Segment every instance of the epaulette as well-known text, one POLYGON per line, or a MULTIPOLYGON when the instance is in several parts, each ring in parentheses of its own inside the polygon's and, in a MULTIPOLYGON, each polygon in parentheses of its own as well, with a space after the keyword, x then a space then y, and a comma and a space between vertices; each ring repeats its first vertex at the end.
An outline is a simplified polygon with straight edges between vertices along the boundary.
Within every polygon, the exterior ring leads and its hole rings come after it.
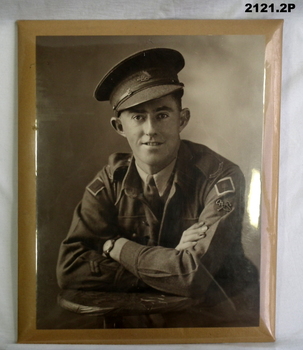
POLYGON ((96 195, 101 192, 105 187, 105 186, 102 180, 98 177, 99 178, 96 178, 86 187, 89 192, 94 196, 98 196, 96 195))
POLYGON ((131 158, 131 154, 127 153, 115 153, 110 155, 108 162, 109 167, 111 176, 116 179, 124 176, 126 171, 130 164, 131 158))
POLYGON ((193 160, 195 164, 204 174, 208 179, 214 178, 222 172, 224 167, 229 166, 236 166, 234 163, 212 150, 208 147, 204 145, 197 144, 189 141, 184 141, 187 145, 191 150, 191 151, 194 156, 193 160))

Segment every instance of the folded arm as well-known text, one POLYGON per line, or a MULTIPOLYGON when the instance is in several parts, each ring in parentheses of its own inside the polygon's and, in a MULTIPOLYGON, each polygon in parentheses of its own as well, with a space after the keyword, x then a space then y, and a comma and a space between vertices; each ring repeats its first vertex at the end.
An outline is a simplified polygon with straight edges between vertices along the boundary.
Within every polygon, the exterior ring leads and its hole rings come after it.
POLYGON ((242 254, 241 235, 243 212, 244 178, 239 169, 236 173, 229 174, 222 180, 218 180, 219 185, 215 182, 206 199, 204 208, 201 213, 198 223, 183 233, 180 243, 175 249, 158 246, 145 246, 124 238, 117 240, 110 254, 111 258, 118 262, 137 277, 152 287, 165 292, 185 296, 194 296, 203 294, 214 280, 215 275, 231 254, 238 254, 240 259, 242 254))
MULTIPOLYGON (((191 245, 192 239, 183 234, 179 244, 175 248, 167 248, 159 246, 145 246, 132 241, 130 237, 125 237, 117 240, 108 260, 103 254, 103 246, 106 241, 121 234, 117 219, 117 209, 115 205, 114 195, 105 186, 96 197, 86 191, 82 202, 76 209, 69 234, 62 244, 60 250, 57 271, 59 285, 64 288, 94 289, 108 291, 133 291, 143 286, 148 286, 164 292, 185 296, 194 296, 205 292, 214 279, 214 277, 230 254, 238 253, 234 248, 240 246, 243 211, 244 178, 239 169, 226 174, 227 181, 221 178, 214 181, 205 198, 204 205, 198 220, 198 226, 207 226, 206 236, 202 235, 195 243, 191 245), (224 191, 224 186, 231 188, 224 191)), ((196 234, 195 229, 189 231, 189 236, 196 234)))

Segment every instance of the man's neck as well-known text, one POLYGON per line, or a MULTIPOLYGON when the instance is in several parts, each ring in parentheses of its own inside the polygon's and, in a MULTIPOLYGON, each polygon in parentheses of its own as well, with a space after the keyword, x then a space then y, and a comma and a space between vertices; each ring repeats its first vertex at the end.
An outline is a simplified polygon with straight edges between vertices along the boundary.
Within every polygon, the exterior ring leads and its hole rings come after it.
POLYGON ((164 169, 176 159, 176 157, 173 158, 165 163, 154 166, 144 163, 143 163, 139 160, 135 158, 136 163, 145 173, 149 175, 153 175, 158 173, 162 170, 164 169))

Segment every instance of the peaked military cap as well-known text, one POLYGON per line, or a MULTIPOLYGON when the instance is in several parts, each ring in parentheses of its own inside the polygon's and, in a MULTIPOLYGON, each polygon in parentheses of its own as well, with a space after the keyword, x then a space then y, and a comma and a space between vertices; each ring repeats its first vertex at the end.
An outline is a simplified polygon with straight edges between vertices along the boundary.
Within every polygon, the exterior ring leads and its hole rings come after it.
POLYGON ((184 85, 178 80, 178 74, 185 64, 183 56, 176 50, 165 48, 153 48, 147 50, 141 51, 128 57, 113 67, 102 79, 96 88, 95 93, 95 98, 100 101, 109 101, 114 111, 120 111, 134 106, 169 94, 175 91, 182 89, 184 85))

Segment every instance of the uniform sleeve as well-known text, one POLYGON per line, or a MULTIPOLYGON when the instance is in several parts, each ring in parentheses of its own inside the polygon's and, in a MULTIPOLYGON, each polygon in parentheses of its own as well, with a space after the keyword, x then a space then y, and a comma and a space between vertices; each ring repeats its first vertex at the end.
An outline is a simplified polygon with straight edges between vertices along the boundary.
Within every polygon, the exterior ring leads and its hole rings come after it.
POLYGON ((104 242, 109 239, 119 235, 119 230, 116 223, 116 209, 113 203, 113 196, 111 192, 109 183, 105 186, 105 181, 100 175, 87 187, 82 200, 75 210, 70 230, 66 238, 62 243, 60 248, 57 269, 57 276, 59 287, 66 289, 83 289, 107 291, 127 291, 136 290, 140 285, 139 279, 117 262, 102 256, 104 242))
POLYGON ((210 184, 204 203, 204 208, 200 214, 199 221, 207 223, 208 229, 206 238, 199 240, 195 247, 181 251, 163 247, 146 247, 130 241, 125 244, 120 255, 120 261, 122 265, 136 276, 152 287, 165 292, 185 296, 194 297, 203 295, 214 280, 215 276, 226 260, 229 255, 238 254, 238 250, 241 245, 241 231, 243 215, 244 181, 243 173, 236 166, 226 170, 210 184))

